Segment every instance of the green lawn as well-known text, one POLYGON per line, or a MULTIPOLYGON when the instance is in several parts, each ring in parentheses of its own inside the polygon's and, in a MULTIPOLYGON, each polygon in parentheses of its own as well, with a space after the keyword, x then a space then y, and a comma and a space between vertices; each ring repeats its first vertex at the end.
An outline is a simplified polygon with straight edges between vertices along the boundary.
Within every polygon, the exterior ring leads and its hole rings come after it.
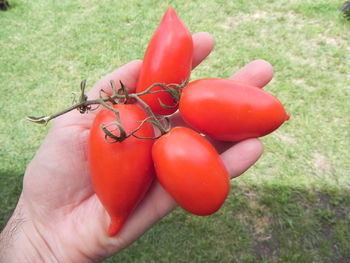
POLYGON ((263 138, 265 152, 261 160, 244 176, 232 181, 232 191, 223 208, 215 215, 203 218, 190 215, 178 209, 158 224, 133 245, 106 262, 291 262, 350 262, 350 23, 338 13, 343 1, 327 0, 261 0, 243 1, 197 0, 191 1, 113 0, 48 1, 10 0, 11 9, 0 13, 0 90, 0 229, 4 225, 15 205, 20 192, 23 173, 48 129, 26 122, 25 115, 39 115, 55 112, 71 103, 73 92, 79 92, 79 82, 86 77, 90 86, 104 75, 128 61, 141 58, 149 40, 167 6, 172 5, 192 32, 209 31, 216 40, 216 48, 209 58, 193 72, 192 79, 207 77, 227 77, 249 61, 260 58, 270 61, 275 70, 275 79, 265 88, 283 102, 292 118, 276 132, 263 138))

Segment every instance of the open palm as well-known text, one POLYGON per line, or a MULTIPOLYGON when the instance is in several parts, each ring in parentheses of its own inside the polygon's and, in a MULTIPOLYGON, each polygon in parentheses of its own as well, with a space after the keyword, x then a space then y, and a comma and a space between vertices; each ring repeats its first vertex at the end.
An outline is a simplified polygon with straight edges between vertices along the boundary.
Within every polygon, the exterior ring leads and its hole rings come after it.
MULTIPOLYGON (((94 193, 90 180, 87 161, 87 139, 89 135, 89 130, 97 111, 91 112, 83 116, 76 111, 62 116, 56 119, 36 155, 27 168, 24 180, 23 191, 18 204, 22 209, 23 217, 31 222, 37 234, 43 241, 50 254, 52 261, 67 262, 95 262, 100 261, 116 253, 130 244, 175 207, 176 203, 164 190, 156 180, 147 195, 130 217, 120 233, 112 239, 106 235, 109 222, 109 217, 94 193)), ((238 176, 251 166, 261 155, 263 148, 258 139, 250 139, 234 145, 226 143, 212 141, 219 151, 231 177, 238 176)), ((102 88, 108 92, 110 79, 118 83, 120 79, 131 92, 135 88, 142 61, 133 61, 115 71, 98 82, 88 95, 90 99, 98 97, 98 91, 102 88)), ((232 77, 253 85, 263 87, 272 79, 272 70, 270 64, 261 60, 257 60, 247 65, 232 77)), ((193 62, 193 67, 197 66, 211 51, 214 45, 211 36, 205 32, 193 35, 195 51, 193 62)), ((177 125, 183 125, 180 115, 173 117, 173 122, 177 125)))

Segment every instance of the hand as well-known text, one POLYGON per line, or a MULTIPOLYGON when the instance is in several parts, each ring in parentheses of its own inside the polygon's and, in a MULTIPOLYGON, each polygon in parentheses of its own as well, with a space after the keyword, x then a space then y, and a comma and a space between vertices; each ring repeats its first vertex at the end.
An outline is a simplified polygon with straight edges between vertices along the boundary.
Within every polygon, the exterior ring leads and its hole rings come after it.
MULTIPOLYGON (((138 238, 154 224, 175 208, 176 203, 156 181, 153 185, 147 195, 130 217, 119 234, 113 238, 109 238, 106 233, 109 222, 109 217, 94 193, 90 180, 87 162, 87 140, 92 122, 97 111, 93 111, 83 116, 76 111, 64 115, 56 119, 37 153, 27 168, 24 179, 23 190, 15 211, 1 235, 0 244, 4 251, 0 251, 0 261, 9 262, 37 262, 41 260, 47 262, 98 262, 118 252, 129 245, 138 238)), ((263 151, 263 147, 258 139, 250 139, 236 144, 213 141, 214 146, 218 149, 231 177, 237 177, 245 171, 259 158, 263 151)), ((131 92, 135 89, 140 68, 142 61, 133 61, 118 69, 98 82, 92 90, 88 93, 89 99, 96 98, 101 87, 108 92, 109 88, 109 80, 113 80, 118 84, 120 79, 131 92)), ((271 65, 264 61, 258 60, 252 62, 231 77, 251 85, 262 87, 270 81, 273 75, 271 65)), ((193 36, 195 49, 193 67, 197 66, 212 50, 214 43, 210 35, 206 33, 198 33, 193 36)), ((176 125, 184 125, 179 114, 172 119, 176 125)))

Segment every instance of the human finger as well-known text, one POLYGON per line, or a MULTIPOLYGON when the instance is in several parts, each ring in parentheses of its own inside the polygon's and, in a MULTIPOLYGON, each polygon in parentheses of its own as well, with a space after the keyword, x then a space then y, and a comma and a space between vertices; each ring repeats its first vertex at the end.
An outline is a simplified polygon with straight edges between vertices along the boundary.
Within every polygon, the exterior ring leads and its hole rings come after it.
POLYGON ((268 84, 271 80, 273 76, 273 70, 272 65, 268 62, 264 60, 260 59, 251 62, 246 65, 237 72, 230 77, 230 79, 236 80, 254 86, 261 88, 268 84))
POLYGON ((233 146, 229 148, 220 155, 228 171, 231 178, 237 177, 243 173, 255 163, 259 159, 263 152, 264 147, 260 140, 256 138, 248 139, 237 143, 233 146))
POLYGON ((87 94, 90 99, 95 99, 99 97, 100 91, 103 89, 107 94, 111 94, 112 90, 111 81, 113 81, 116 85, 116 89, 120 88, 120 80, 124 84, 128 91, 129 92, 134 92, 136 88, 138 78, 142 63, 142 60, 134 60, 130 62, 115 70, 98 81, 91 90, 87 94))
POLYGON ((205 32, 200 32, 192 35, 193 39, 194 51, 193 57, 192 66, 193 69, 199 65, 211 52, 214 47, 214 41, 212 37, 209 33, 205 32))

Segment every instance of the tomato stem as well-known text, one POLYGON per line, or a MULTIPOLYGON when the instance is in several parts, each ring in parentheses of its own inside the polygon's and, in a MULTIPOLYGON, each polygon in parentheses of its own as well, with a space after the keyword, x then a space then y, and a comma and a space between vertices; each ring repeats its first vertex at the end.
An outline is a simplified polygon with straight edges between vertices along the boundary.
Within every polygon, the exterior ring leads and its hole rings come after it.
POLYGON ((160 101, 160 104, 165 108, 172 108, 177 106, 179 101, 182 90, 188 82, 188 79, 181 84, 173 84, 155 83, 145 90, 139 93, 128 93, 126 86, 120 81, 120 88, 117 89, 114 81, 110 80, 112 91, 112 95, 108 95, 103 89, 100 90, 99 95, 99 99, 92 100, 88 100, 88 96, 85 94, 86 84, 86 79, 80 82, 80 96, 78 102, 63 110, 51 115, 38 117, 28 116, 27 119, 32 122, 46 125, 50 120, 76 109, 82 114, 87 113, 96 109, 101 105, 108 109, 113 111, 116 115, 116 121, 106 125, 102 125, 101 128, 106 134, 105 140, 109 143, 118 142, 122 141, 131 136, 144 139, 154 139, 159 137, 159 136, 152 138, 146 138, 140 137, 135 134, 145 122, 149 122, 159 129, 161 136, 169 131, 171 126, 169 118, 165 117, 158 117, 154 114, 149 105, 140 98, 140 96, 161 92, 168 92, 174 100, 174 106, 168 106, 160 101), (128 103, 132 98, 141 104, 149 116, 149 118, 143 121, 137 129, 129 134, 126 134, 124 129, 121 124, 120 119, 119 112, 109 104, 115 104, 128 103), (119 131, 119 137, 106 128, 112 125, 115 125, 119 131), (160 87, 160 90, 152 90, 157 87, 160 87), (92 108, 91 105, 99 105, 95 108, 92 108))

